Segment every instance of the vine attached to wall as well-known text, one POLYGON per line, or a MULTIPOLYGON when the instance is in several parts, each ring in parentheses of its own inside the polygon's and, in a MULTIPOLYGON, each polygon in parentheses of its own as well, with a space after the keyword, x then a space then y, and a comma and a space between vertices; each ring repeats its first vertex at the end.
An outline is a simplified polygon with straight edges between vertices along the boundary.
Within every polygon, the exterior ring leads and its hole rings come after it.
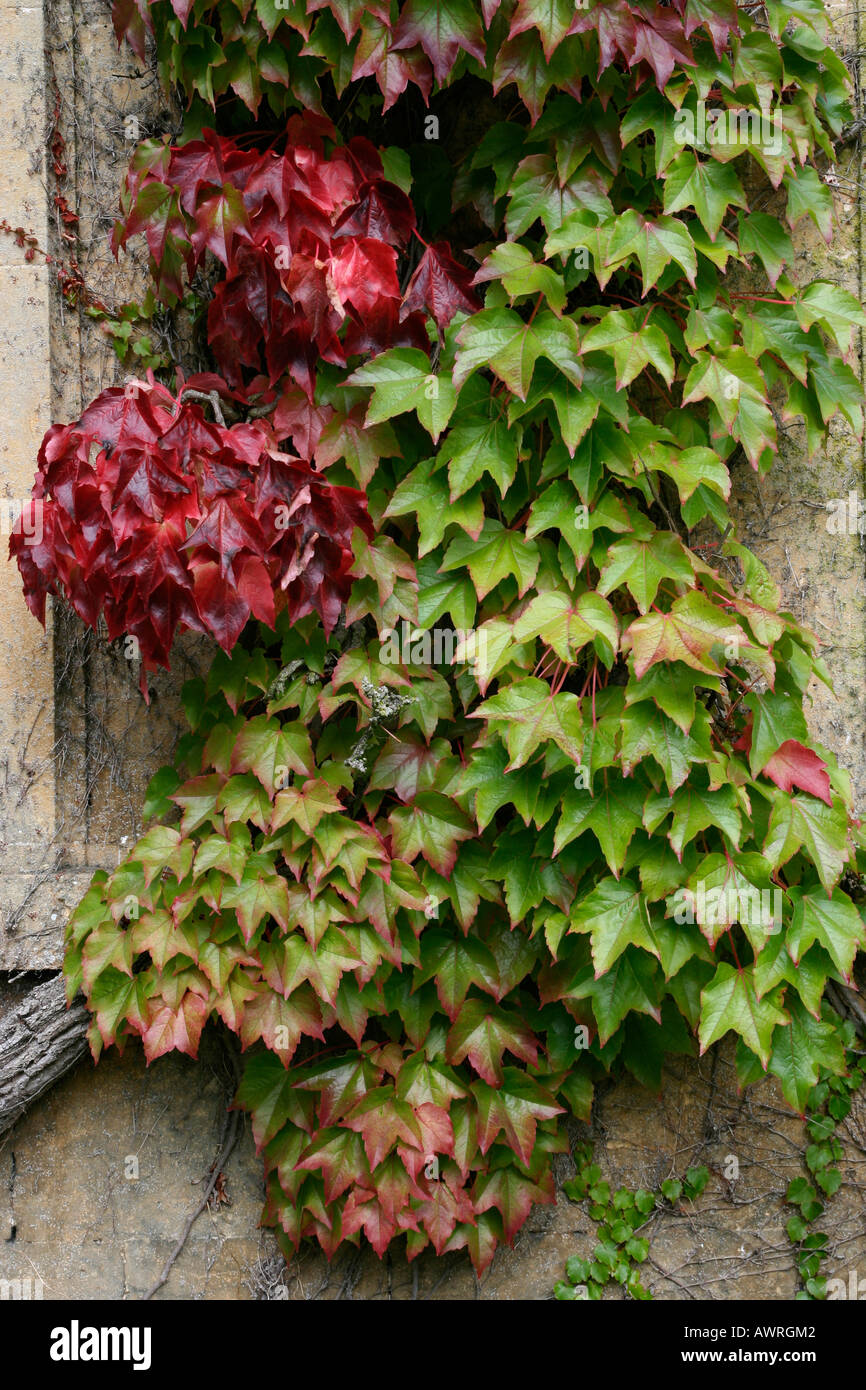
POLYGON ((574 1202, 586 1201, 589 1217, 596 1223, 597 1242, 589 1259, 572 1256, 566 1261, 566 1279, 555 1284, 554 1295, 559 1301, 599 1301, 606 1285, 618 1284, 631 1298, 641 1301, 652 1300, 652 1295, 641 1281, 641 1267, 649 1257, 651 1227, 657 1212, 682 1203, 691 1203, 702 1193, 709 1180, 709 1170, 704 1166, 691 1166, 681 1178, 666 1178, 656 1190, 619 1188, 613 1195, 599 1165, 594 1163, 591 1144, 583 1143, 575 1147, 573 1154, 577 1175, 563 1184, 563 1191, 574 1202))
MULTIPOLYGON (((99 874, 68 928, 66 978, 89 1001, 93 1053, 137 1035, 151 1060, 174 1048, 194 1056, 206 1021, 220 1019, 250 1049, 239 1091, 267 1168, 266 1218, 288 1256, 309 1236, 330 1253, 363 1235, 377 1252, 467 1249, 479 1272, 553 1191, 552 1156, 566 1147, 562 1115, 589 1116, 594 1081, 620 1066, 657 1087, 666 1053, 705 1050, 733 1031, 743 1083, 771 1071, 794 1108, 849 1071, 838 1017, 823 1000, 827 981, 846 989, 865 933, 858 872, 862 837, 846 774, 806 730, 809 681, 829 678, 813 637, 785 611, 768 571, 735 537, 728 505, 732 466, 772 467, 784 425, 814 454, 837 414, 861 430, 860 386, 847 360, 864 317, 854 298, 831 282, 795 283, 793 236, 805 218, 832 236, 832 194, 820 171, 848 117, 847 78, 816 0, 737 7, 731 0, 535 5, 526 0, 411 0, 383 5, 294 0, 287 8, 117 0, 114 23, 141 55, 150 33, 163 74, 190 103, 182 140, 143 142, 130 162, 113 247, 146 236, 156 299, 171 307, 207 278, 211 295, 201 323, 215 371, 164 384, 151 376, 105 392, 75 423, 48 431, 34 491, 47 523, 39 547, 12 538, 31 607, 41 618, 48 593, 69 602, 86 622, 137 637, 147 675, 183 627, 211 633, 222 647, 207 678, 185 690, 189 733, 149 789, 144 836, 112 875, 99 874), (425 136, 454 142, 439 161, 405 133, 419 113, 425 136)), ((620 1195, 597 1262, 640 1297, 641 1205, 620 1195)))

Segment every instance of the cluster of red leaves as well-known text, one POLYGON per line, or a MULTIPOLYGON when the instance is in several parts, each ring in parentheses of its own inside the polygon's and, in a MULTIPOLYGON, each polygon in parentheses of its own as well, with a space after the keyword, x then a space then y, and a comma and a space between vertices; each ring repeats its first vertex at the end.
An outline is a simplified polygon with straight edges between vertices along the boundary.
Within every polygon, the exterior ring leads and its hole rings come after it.
MULTIPOLYGON (((690 41, 695 31, 703 27, 711 39, 717 54, 721 55, 731 34, 738 29, 736 0, 729 0, 723 4, 703 5, 697 0, 673 0, 663 5, 644 0, 606 0, 590 9, 578 7, 568 34, 593 33, 597 35, 599 51, 599 74, 620 57, 630 69, 644 63, 651 70, 659 90, 663 90, 676 66, 690 67, 696 65, 690 41)), ((530 0, 523 0, 519 8, 521 30, 525 31, 533 24, 535 7, 530 0)))
POLYGON ((132 160, 122 198, 123 218, 115 226, 112 245, 117 252, 135 232, 146 234, 157 288, 168 299, 182 294, 182 269, 191 277, 209 250, 226 269, 207 312, 209 344, 228 382, 242 388, 245 368, 264 375, 267 385, 289 376, 312 400, 317 359, 343 366, 350 355, 370 355, 395 346, 429 347, 426 313, 443 329, 459 308, 471 312, 480 305, 470 287, 471 273, 456 262, 444 245, 427 247, 403 295, 397 265, 416 233, 413 206, 404 192, 384 177, 380 156, 372 143, 358 136, 343 147, 326 148, 336 134, 327 118, 308 115, 288 121, 285 152, 244 150, 231 139, 206 131, 203 139, 178 147, 148 141, 132 160))
MULTIPOLYGON (((153 142, 140 146, 131 163, 113 242, 116 251, 137 231, 146 234, 157 286, 168 298, 180 294, 183 266, 191 277, 209 250, 226 269, 208 309, 208 343, 226 375, 188 383, 230 395, 242 408, 265 396, 273 408, 272 419, 225 427, 208 421, 200 408, 152 381, 104 391, 73 425, 53 425, 43 440, 33 498, 42 508, 43 530, 38 544, 20 534, 11 538, 30 608, 44 622, 46 593, 62 594, 86 623, 95 627, 103 614, 111 639, 125 633, 138 639, 143 672, 167 664, 174 635, 188 629, 210 633, 229 651, 250 615, 272 626, 277 604, 285 605, 293 622, 315 609, 330 633, 349 594, 353 527, 372 533, 362 492, 328 485, 310 462, 333 411, 313 403, 317 360, 341 364, 402 343, 429 348, 427 313, 442 330, 457 310, 477 308, 468 275, 442 244, 426 248, 403 294, 397 264, 415 230, 414 212, 406 194, 385 179, 379 154, 364 138, 326 150, 336 134, 327 119, 310 116, 288 122, 285 151, 246 151, 213 133, 179 148, 153 142), (297 458, 278 451, 278 443, 291 437, 297 458)), ((360 423, 347 418, 341 427, 355 431, 360 423)), ((320 469, 329 459, 315 454, 320 469)))
MULTIPOLYGON (((286 606, 293 621, 315 609, 330 632, 349 593, 353 528, 373 534, 363 494, 351 488, 331 486, 304 460, 278 451, 271 427, 262 421, 224 426, 209 422, 198 404, 174 396, 152 379, 104 391, 73 425, 53 425, 43 440, 33 497, 42 514, 41 537, 36 542, 22 533, 11 536, 10 551, 17 558, 30 610, 44 623, 46 593, 62 594, 86 624, 95 627, 103 614, 111 640, 125 633, 137 639, 144 671, 166 664, 174 634, 189 629, 209 633, 229 651, 251 615, 273 626, 277 601, 286 606)), ((212 388, 219 378, 203 378, 191 383, 212 388)))

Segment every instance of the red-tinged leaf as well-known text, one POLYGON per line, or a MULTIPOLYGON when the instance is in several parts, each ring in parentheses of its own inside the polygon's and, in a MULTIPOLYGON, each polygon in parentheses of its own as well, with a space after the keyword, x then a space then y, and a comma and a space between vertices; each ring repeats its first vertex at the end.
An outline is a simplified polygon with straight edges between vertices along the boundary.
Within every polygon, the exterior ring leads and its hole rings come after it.
POLYGON ((379 1043, 371 1043, 362 1050, 374 1065, 378 1067, 395 1079, 400 1075, 405 1059, 404 1048, 397 1042, 379 1043))
POLYGON ((383 607, 393 592, 397 580, 402 579, 414 583, 416 579, 415 568, 408 556, 388 536, 379 536, 370 542, 359 529, 355 534, 353 546, 354 560, 352 572, 355 577, 372 579, 376 584, 380 603, 383 607))
POLYGON ((316 894, 313 887, 307 884, 299 885, 288 883, 290 922, 300 926, 311 946, 315 949, 328 927, 332 923, 346 920, 344 906, 331 888, 327 888, 322 892, 316 894))
POLYGON ((232 651, 250 615, 250 608, 245 599, 238 593, 233 584, 221 571, 218 563, 214 561, 197 561, 193 573, 193 596, 200 619, 225 651, 232 651))
POLYGON ((441 875, 449 877, 455 863, 458 843, 475 837, 474 823, 451 798, 434 791, 419 792, 411 804, 393 811, 389 818, 395 853, 410 864, 420 855, 441 875))
POLYGON ((389 24, 390 6, 381 0, 306 0, 307 13, 311 14, 326 7, 330 10, 342 30, 347 42, 351 42, 359 27, 364 14, 372 14, 384 24, 389 24))
MULTIPOLYGON (((139 516, 136 529, 127 537, 115 533, 115 540, 120 543, 116 553, 115 574, 125 571, 129 578, 137 580, 137 596, 142 600, 149 599, 160 585, 167 583, 181 590, 190 586, 190 577, 184 559, 178 552, 184 537, 182 519, 159 521, 151 525, 143 525, 139 516)), ((122 523, 125 531, 133 518, 128 518, 122 523)))
MULTIPOLYGON (((278 792, 274 801, 274 809, 270 827, 272 832, 290 823, 297 824, 308 836, 312 834, 324 814, 343 812, 343 806, 337 794, 328 782, 309 777, 299 788, 292 787, 278 792)), ((312 748, 309 753, 312 759, 312 748)))
POLYGON ((250 973, 236 968, 230 975, 227 984, 215 1000, 214 1009, 221 1019, 232 1032, 240 1034, 245 1009, 248 1001, 258 996, 259 990, 254 986, 250 973))
POLYGON ((433 782, 437 768, 443 757, 450 753, 450 745, 444 740, 437 740, 429 747, 421 738, 410 731, 405 731, 398 744, 384 747, 373 767, 368 786, 372 789, 393 788, 403 803, 411 801, 419 791, 429 788, 433 782))
POLYGON ((114 978, 108 988, 104 979, 99 979, 88 999, 88 1006, 93 1014, 94 1020, 90 1027, 88 1041, 96 1061, 103 1045, 109 1045, 117 1040, 119 1030, 130 1030, 141 1035, 147 1027, 147 985, 144 975, 140 974, 118 986, 114 978))
POLYGON ((387 112, 405 90, 410 79, 418 85, 426 102, 432 86, 432 70, 420 47, 408 52, 394 51, 391 28, 374 17, 364 19, 352 72, 352 81, 357 81, 364 77, 374 76, 384 97, 383 113, 387 112))
POLYGON ((688 0, 685 11, 684 22, 684 34, 686 39, 690 39, 696 28, 702 25, 711 37, 716 53, 720 56, 731 34, 738 32, 738 16, 736 0, 688 0))
POLYGON ((350 1130, 330 1127, 322 1129, 304 1150, 295 1166, 300 1170, 321 1173, 324 1184, 324 1200, 329 1204, 356 1184, 368 1189, 372 1186, 371 1174, 360 1136, 350 1130))
POLYGON ((185 30, 187 26, 189 15, 193 6, 193 0, 171 0, 172 9, 181 23, 182 28, 185 30))
MULTIPOLYGON (((167 962, 180 954, 190 954, 190 944, 185 934, 179 930, 172 915, 163 908, 143 914, 133 926, 131 932, 119 935, 112 930, 111 939, 116 948, 134 942, 136 954, 146 950, 159 970, 163 971, 167 962)), ((82 949, 82 968, 85 987, 91 991, 95 976, 109 963, 131 975, 131 968, 127 969, 121 953, 114 959, 104 956, 101 948, 101 932, 98 927, 86 940, 82 949)), ((193 959, 197 960, 197 951, 193 959)))
POLYGON ((179 790, 171 795, 170 799, 182 808, 183 812, 180 829, 183 835, 187 835, 209 819, 217 825, 222 820, 216 808, 216 801, 226 779, 218 774, 209 774, 192 779, 181 786, 179 790))
POLYGON ((414 870, 410 865, 393 860, 388 880, 376 874, 366 876, 362 893, 358 901, 358 913, 370 922, 381 940, 390 948, 396 946, 398 957, 401 950, 396 925, 396 918, 399 908, 405 908, 414 911, 423 911, 427 901, 427 894, 414 870))
POLYGON ((423 1200, 425 1193, 419 1187, 402 1161, 399 1153, 392 1153, 374 1170, 371 1181, 386 1219, 397 1225, 401 1217, 410 1213, 410 1197, 423 1200))
POLYGON ((143 62, 145 58, 147 33, 151 26, 149 6, 146 0, 114 0, 112 11, 113 29, 119 45, 125 36, 139 61, 143 62))
MULTIPOLYGON (((231 777, 222 787, 217 798, 217 810, 222 811, 226 826, 247 821, 251 821, 262 830, 266 828, 270 813, 270 803, 264 788, 256 777, 248 773, 231 777)), ((257 868, 270 869, 271 865, 258 863, 257 868)))
MULTIPOLYGON (((91 992, 98 977, 107 967, 112 966, 132 978, 133 970, 133 931, 117 931, 112 922, 101 925, 88 935, 82 949, 82 972, 86 991, 91 992)), ((162 912, 155 922, 153 914, 148 913, 142 920, 151 923, 154 930, 172 920, 162 912)), ((138 939, 137 933, 135 939, 137 947, 138 939)))
POLYGON ((185 1053, 193 1058, 197 1056, 200 1035, 210 1010, 207 999, 187 990, 177 1008, 166 1004, 160 995, 148 1000, 147 1026, 141 1037, 148 1063, 173 1050, 185 1053))
POLYGON ((687 68, 696 66, 690 45, 683 36, 680 17, 670 11, 656 6, 646 20, 638 16, 635 28, 633 53, 629 60, 630 66, 644 60, 653 71, 659 91, 663 92, 676 66, 687 68))
POLYGON ((466 1000, 449 1032, 446 1044, 446 1056, 453 1065, 468 1059, 479 1076, 491 1086, 499 1087, 503 1080, 502 1056, 507 1049, 533 1067, 538 1064, 538 1044, 530 1029, 513 1013, 509 1013, 484 1000, 471 998, 466 1000))
POLYGON ((167 296, 177 296, 182 287, 175 273, 176 268, 172 263, 171 250, 193 253, 184 220, 180 213, 176 192, 156 179, 145 184, 138 193, 122 232, 115 235, 114 242, 116 248, 125 243, 128 237, 143 230, 151 254, 154 276, 161 292, 167 296))
POLYGON ((237 1103, 244 1106, 252 1115, 253 1132, 258 1150, 275 1137, 287 1123, 295 1124, 311 1137, 315 1133, 314 1110, 314 1098, 310 1093, 301 1091, 295 1085, 296 1077, 285 1069, 281 1061, 271 1053, 260 1052, 247 1060, 237 1095, 237 1103))
POLYGON ((307 1173, 297 1169, 296 1164, 307 1145, 307 1134, 291 1122, 265 1147, 265 1167, 269 1217, 277 1218, 277 1208, 283 1204, 282 1200, 283 1194, 296 1203, 307 1182, 307 1173), (276 1189, 272 1179, 276 1174, 280 1191, 276 1189))
POLYGON ((66 450, 70 442, 78 445, 79 457, 87 457, 89 441, 87 436, 116 445, 123 439, 143 444, 154 443, 172 422, 173 400, 166 388, 134 380, 129 388, 115 387, 106 389, 86 408, 77 422, 69 426, 54 425, 46 434, 40 454, 40 464, 53 464, 66 450))
POLYGON ((458 311, 473 313, 482 306, 472 287, 473 273, 458 263, 451 254, 447 243, 439 242, 427 247, 408 285, 400 311, 401 320, 414 311, 423 310, 432 316, 440 331, 444 330, 458 311))
POLYGON ((319 823, 314 834, 316 849, 313 856, 313 863, 317 870, 316 859, 320 860, 321 869, 325 871, 338 867, 342 869, 354 889, 359 888, 369 868, 384 865, 387 873, 388 856, 381 838, 374 829, 367 825, 356 823, 346 816, 330 816, 319 823))
POLYGON ((599 75, 612 64, 618 51, 630 62, 633 55, 636 31, 636 24, 631 7, 626 0, 613 0, 602 6, 595 6, 588 12, 578 9, 571 27, 571 34, 597 30, 599 46, 599 75))
MULTIPOLYGON (((231 772, 252 772, 265 788, 270 799, 274 798, 277 788, 285 783, 287 773, 291 771, 305 777, 313 777, 316 771, 313 751, 308 732, 301 723, 294 722, 281 725, 278 719, 261 715, 246 722, 234 745, 231 757, 231 772)), ((325 804, 329 810, 342 810, 340 804, 331 792, 330 798, 325 804)))
POLYGON ((623 649, 631 646, 634 656, 635 674, 639 680, 654 663, 680 661, 698 671, 714 675, 721 669, 711 655, 713 646, 723 650, 726 643, 742 640, 742 629, 696 589, 674 601, 669 613, 654 611, 632 623, 623 637, 623 649))
POLYGON ((239 884, 229 880, 223 887, 220 896, 220 910, 236 912, 245 943, 249 944, 263 919, 270 916, 286 931, 289 926, 289 900, 286 880, 275 872, 267 873, 264 867, 252 864, 252 857, 239 884))
POLYGON ((103 504, 111 520, 113 531, 118 544, 128 538, 145 517, 160 522, 169 508, 174 525, 181 525, 187 518, 197 521, 199 517, 197 502, 189 483, 168 465, 169 461, 156 445, 133 446, 114 449, 102 467, 99 486, 103 504))
POLYGON ((260 557, 265 553, 266 545, 265 538, 251 510, 239 499, 220 497, 182 547, 189 551, 210 550, 218 559, 220 575, 233 580, 233 562, 238 553, 251 552, 260 557))
POLYGON ((331 275, 326 273, 326 266, 313 255, 296 254, 292 260, 285 286, 293 301, 300 306, 313 336, 318 340, 334 337, 345 315, 345 310, 331 275))
POLYGON ((255 556, 244 556, 237 562, 236 567, 238 594, 249 609, 252 616, 272 629, 275 625, 276 612, 274 588, 271 575, 262 560, 255 556))
POLYGON ((346 1237, 357 1231, 363 1231, 376 1253, 382 1259, 389 1244, 397 1233, 397 1225, 388 1219, 383 1208, 375 1197, 367 1198, 367 1193, 363 1190, 357 1190, 352 1192, 346 1202, 342 1215, 343 1236, 346 1237))
POLYGON ((301 981, 307 978, 320 999, 334 1007, 342 975, 358 966, 359 958, 346 937, 334 928, 326 933, 315 953, 303 938, 294 933, 280 941, 263 942, 259 948, 264 976, 269 984, 288 998, 301 981))
POLYGON ((541 37, 545 57, 549 60, 561 41, 569 32, 574 16, 575 7, 571 0, 520 0, 511 23, 509 39, 534 27, 541 37))
POLYGON ((314 446, 314 454, 317 467, 324 471, 343 458, 360 487, 366 488, 375 474, 380 457, 399 458, 402 452, 392 427, 386 422, 371 426, 364 425, 367 406, 362 402, 345 416, 334 414, 323 427, 314 446))
POLYGON ((352 237, 338 240, 331 260, 329 274, 335 296, 341 306, 351 306, 360 320, 375 320, 382 311, 382 300, 399 300, 399 284, 396 271, 396 251, 390 246, 371 237, 352 237))
POLYGON ((445 1250, 458 1222, 475 1223, 473 1204, 466 1190, 455 1183, 453 1188, 448 1176, 429 1182, 430 1196, 415 1205, 414 1212, 430 1237, 437 1255, 441 1255, 445 1250))
POLYGON ((332 409, 327 406, 316 406, 299 387, 287 383, 271 417, 275 435, 280 442, 289 438, 299 456, 304 459, 312 458, 323 430, 333 415, 332 409))
POLYGON ((202 256, 206 247, 226 266, 230 266, 235 239, 249 239, 250 235, 248 219, 241 194, 229 185, 225 185, 218 193, 199 204, 196 209, 195 224, 191 234, 192 243, 198 256, 202 256))
POLYGON ((576 764, 580 762, 584 734, 582 713, 578 697, 571 692, 552 692, 545 681, 532 677, 502 689, 473 711, 471 717, 503 722, 509 757, 505 772, 518 769, 526 764, 539 747, 552 740, 576 764))
POLYGON ((569 54, 567 44, 555 52, 550 63, 546 59, 541 45, 533 33, 520 33, 503 43, 496 54, 493 75, 493 89, 495 94, 510 83, 514 83, 534 125, 540 119, 548 92, 554 87, 569 93, 579 100, 581 95, 581 79, 574 63, 574 53, 569 54))
POLYGON ((441 1004, 452 1021, 456 1018, 472 984, 499 998, 497 965, 494 956, 484 944, 473 937, 452 936, 443 932, 428 929, 422 936, 422 967, 416 977, 416 989, 430 979, 434 980, 441 1004))
POLYGON ((461 1249, 467 1249, 476 1274, 480 1278, 492 1261, 498 1245, 503 1239, 501 1219, 496 1211, 488 1210, 478 1214, 475 1224, 462 1223, 457 1226, 446 1246, 444 1253, 461 1249))
POLYGON ((317 1107, 319 1123, 324 1127, 332 1126, 342 1119, 348 1111, 382 1080, 382 1070, 373 1065, 368 1058, 362 1056, 321 1063, 311 1068, 306 1068, 296 1082, 298 1088, 318 1095, 317 1107))
POLYGON ((831 787, 826 763, 812 750, 805 747, 795 739, 789 739, 783 743, 764 766, 762 772, 784 791, 789 792, 796 786, 823 800, 828 806, 832 806, 831 787))
POLYGON ((430 1101, 415 1107, 415 1117, 420 1129, 421 1141, 421 1148, 424 1154, 443 1154, 451 1156, 454 1150, 454 1134, 448 1111, 430 1101))
POLYGON ((320 1002, 310 986, 305 984, 295 991, 289 1001, 271 990, 258 994, 245 1006, 240 1033, 243 1047, 247 1048, 260 1039, 288 1066, 302 1036, 312 1037, 324 1041, 324 1020, 320 1002))
POLYGON ((304 1228, 303 1236, 309 1236, 316 1239, 326 1259, 330 1261, 340 1247, 344 1240, 357 1245, 359 1241, 357 1232, 344 1230, 341 1211, 338 1206, 333 1212, 331 1228, 327 1228, 322 1222, 312 1221, 304 1228))
POLYGON ((199 948, 195 961, 219 995, 224 995, 234 968, 238 964, 252 966, 257 964, 256 959, 238 946, 228 943, 218 945, 212 941, 206 941, 199 948))
POLYGON ((229 153, 229 146, 211 130, 206 130, 201 140, 190 141, 179 147, 170 147, 170 158, 166 180, 178 189, 181 205, 190 214, 195 210, 202 187, 217 189, 222 185, 225 173, 225 158, 229 153))
POLYGON ((393 1087, 385 1086, 371 1091, 345 1116, 344 1125, 361 1134, 371 1168, 375 1168, 398 1142, 419 1150, 421 1146, 421 1133, 412 1108, 394 1097, 393 1087))
POLYGON ((454 1144, 453 1159, 465 1180, 472 1166, 477 1166, 476 1160, 479 1152, 476 1134, 476 1108, 474 1100, 470 1102, 458 1100, 450 1105, 449 1113, 454 1131, 454 1144))
POLYGON ((523 1175, 514 1166, 505 1166, 492 1173, 480 1174, 476 1181, 472 1194, 475 1211, 480 1214, 494 1207, 498 1209, 501 1216, 505 1240, 510 1244, 528 1216, 534 1203, 549 1204, 555 1201, 555 1193, 551 1174, 537 1183, 523 1175))
POLYGON ((523 1163, 528 1165, 531 1161, 535 1143, 537 1121, 551 1119, 565 1111, 549 1092, 516 1068, 504 1068, 502 1084, 497 1090, 481 1082, 474 1083, 472 1089, 478 1105, 478 1141, 481 1152, 486 1154, 500 1133, 504 1133, 505 1141, 518 1155, 523 1163))
POLYGON ((476 8, 467 0, 409 0, 402 9, 394 35, 393 46, 395 50, 405 49, 419 44, 431 62, 437 82, 444 84, 449 77, 460 50, 464 49, 483 66, 485 59, 483 35, 476 8))

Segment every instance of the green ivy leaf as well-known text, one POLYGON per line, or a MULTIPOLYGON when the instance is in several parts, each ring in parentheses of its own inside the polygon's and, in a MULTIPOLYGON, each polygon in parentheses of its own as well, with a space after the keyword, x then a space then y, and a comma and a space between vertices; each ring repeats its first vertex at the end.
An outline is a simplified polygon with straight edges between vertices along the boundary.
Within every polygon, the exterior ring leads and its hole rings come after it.
POLYGON ((779 1005, 781 992, 777 990, 759 1000, 755 991, 751 968, 739 969, 722 961, 718 966, 711 982, 701 992, 701 1019, 699 1033, 702 1054, 714 1042, 730 1031, 735 1031, 757 1055, 766 1069, 772 1056, 772 1040, 776 1026, 789 1024, 788 1018, 779 1005))

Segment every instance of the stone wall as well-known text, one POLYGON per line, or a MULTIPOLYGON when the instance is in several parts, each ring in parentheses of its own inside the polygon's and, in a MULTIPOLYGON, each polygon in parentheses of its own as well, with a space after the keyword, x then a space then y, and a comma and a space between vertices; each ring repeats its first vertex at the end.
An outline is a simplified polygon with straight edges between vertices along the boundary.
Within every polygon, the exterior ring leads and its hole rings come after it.
MULTIPOLYGON (((38 971, 58 968, 64 920, 98 865, 113 866, 136 832, 143 788, 177 737, 179 684, 207 664, 208 648, 195 639, 178 644, 173 674, 155 677, 150 705, 141 700, 135 667, 57 609, 45 634, 25 608, 15 567, 6 562, 4 541, 0 578, 0 1012, 38 971)), ((155 1283, 220 1148, 232 1066, 222 1044, 209 1036, 199 1064, 172 1056, 147 1068, 137 1047, 81 1066, 0 1140, 0 1279, 41 1278, 48 1298, 139 1298, 155 1283)), ((700 1060, 672 1060, 657 1098, 625 1080, 601 1089, 591 1125, 598 1159, 614 1184, 653 1185, 698 1161, 711 1167, 711 1183, 692 1211, 656 1214, 646 1280, 657 1298, 792 1297, 797 1283, 785 1230, 784 1190, 801 1169, 804 1131, 770 1080, 739 1096, 729 1047, 700 1060), (723 1174, 729 1155, 738 1158, 740 1177, 732 1185, 723 1174)), ((106 244, 128 151, 126 116, 137 116, 140 136, 170 128, 177 115, 161 103, 153 74, 113 43, 107 0, 64 0, 26 5, 0 0, 0 88, 6 119, 0 132, 0 218, 24 227, 55 255, 77 254, 87 281, 106 299, 133 297, 143 270, 132 258, 115 267, 106 244), (74 247, 64 240, 58 193, 80 217, 74 247), (48 150, 57 131, 68 171, 58 179, 48 150)), ((245 1128, 225 1166, 225 1200, 202 1213, 158 1298, 547 1298, 569 1254, 587 1254, 595 1239, 590 1222, 560 1194, 556 1207, 537 1209, 512 1251, 501 1252, 479 1285, 464 1255, 406 1261, 342 1253, 331 1266, 309 1251, 281 1277, 271 1241, 257 1231, 262 1175, 245 1128)), ((788 608, 820 635, 837 694, 816 685, 812 729, 850 771, 859 807, 866 805, 866 670, 863 555, 858 535, 831 536, 825 525, 827 500, 865 491, 863 448, 842 423, 821 457, 807 459, 801 429, 787 431, 782 464, 765 480, 744 467, 734 475, 741 534, 781 583, 788 608)), ((0 498, 21 499, 29 493, 39 440, 50 421, 74 419, 87 399, 124 376, 98 326, 65 305, 41 256, 28 262, 12 238, 0 235, 0 285, 5 312, 0 327, 0 498)), ((839 229, 830 248, 800 226, 800 278, 824 275, 864 298, 860 146, 844 147, 834 172, 839 229)), ((832 1252, 824 1272, 833 1277, 866 1265, 862 1212, 866 1188, 866 1103, 860 1099, 845 1124, 844 1183, 827 1212, 832 1252)), ((838 50, 851 57, 860 108, 859 53, 864 37, 857 8, 836 0, 838 50)), ((573 1171, 566 1156, 557 1161, 560 1181, 573 1171)))

